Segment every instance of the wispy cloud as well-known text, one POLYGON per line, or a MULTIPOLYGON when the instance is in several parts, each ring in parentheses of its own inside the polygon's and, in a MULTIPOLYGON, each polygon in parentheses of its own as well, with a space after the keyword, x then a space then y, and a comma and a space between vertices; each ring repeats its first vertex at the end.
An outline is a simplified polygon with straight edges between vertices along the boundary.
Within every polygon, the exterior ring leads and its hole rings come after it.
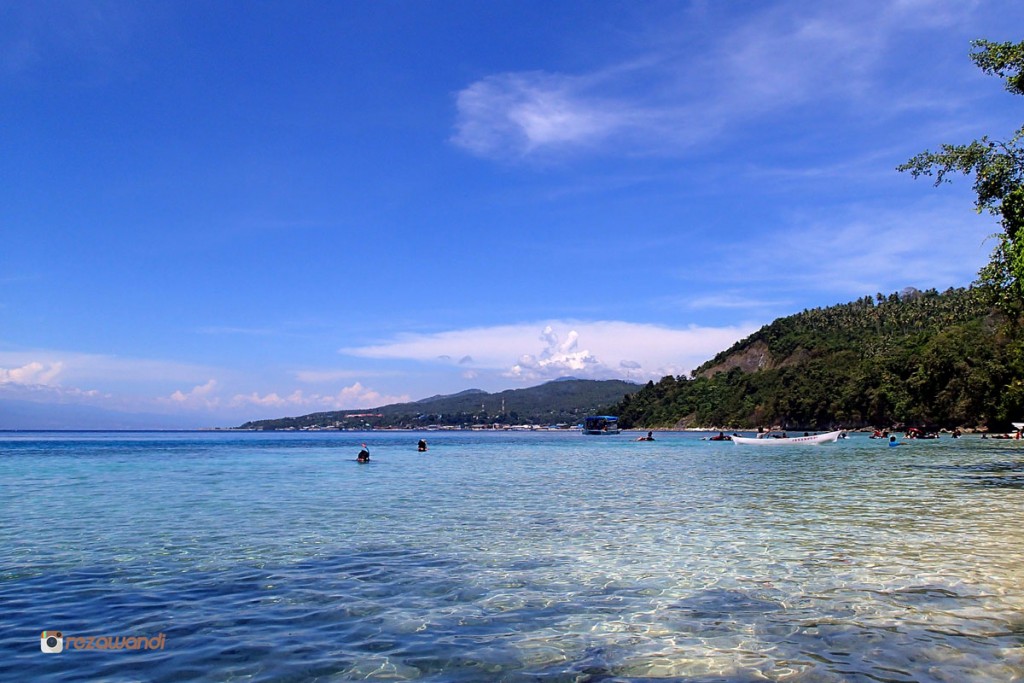
POLYGON ((213 326, 200 328, 196 331, 201 334, 210 335, 229 335, 252 336, 269 336, 277 333, 276 331, 268 328, 254 328, 230 326, 213 326))
POLYGON ((76 387, 66 387, 55 385, 10 382, 0 383, 0 397, 44 403, 85 403, 110 402, 114 397, 108 393, 104 393, 94 389, 83 389, 76 387))
MULTIPOLYGON (((624 78, 620 70, 611 75, 589 75, 582 77, 536 72, 499 74, 477 81, 458 93, 456 103, 458 114, 452 142, 478 156, 509 160, 532 158, 548 158, 554 154, 578 153, 582 151, 601 151, 604 144, 630 147, 635 151, 651 152, 662 151, 666 141, 676 145, 690 144, 705 137, 710 129, 720 127, 714 117, 699 115, 687 105, 666 106, 601 92, 604 79, 624 78), (654 145, 660 137, 662 146, 654 145)), ((609 83, 607 90, 615 90, 614 85, 609 83)))
POLYGON ((481 156, 512 154, 525 155, 545 147, 567 147, 590 144, 622 129, 631 118, 629 108, 617 103, 588 98, 582 90, 580 81, 571 77, 534 72, 495 75, 474 83, 457 95, 459 118, 453 142, 481 156))
POLYGON ((22 376, 33 368, 49 369, 38 371, 39 376, 47 376, 46 384, 78 385, 87 384, 102 386, 123 383, 139 385, 147 383, 197 381, 209 376, 211 369, 199 365, 162 360, 87 353, 74 351, 43 349, 33 349, 20 351, 0 351, 0 367, 11 377, 18 373, 22 376))
MULTIPOLYGON (((149 411, 161 413, 223 415, 247 415, 247 410, 256 407, 315 411, 370 407, 409 400, 409 395, 382 393, 357 381, 334 392, 310 392, 290 388, 286 391, 239 392, 240 379, 231 373, 213 368, 150 359, 128 358, 63 351, 0 351, 0 396, 38 402, 84 403, 122 411, 149 411), (169 386, 180 385, 168 393, 158 394, 153 390, 169 386)), ((352 378, 399 374, 396 372, 304 371, 296 373, 296 381, 311 383, 334 383, 352 378)))
POLYGON ((365 387, 361 383, 357 382, 333 394, 306 393, 301 390, 296 390, 286 395, 280 395, 274 392, 266 394, 253 393, 236 395, 227 403, 231 408, 252 407, 282 409, 299 409, 311 411, 324 410, 340 410, 376 407, 389 404, 410 401, 409 395, 386 395, 365 387))
POLYGON ((676 300, 682 307, 690 310, 721 309, 743 310, 748 311, 776 308, 789 302, 779 299, 765 299, 740 292, 724 291, 718 293, 676 300))
POLYGON ((826 215, 816 212, 793 216, 772 234, 761 233, 733 241, 714 260, 714 268, 708 267, 702 276, 713 279, 715 270, 727 272, 731 284, 752 288, 763 285, 775 292, 816 290, 833 294, 839 301, 876 292, 892 292, 907 286, 944 289, 952 285, 970 283, 987 260, 994 245, 986 238, 999 228, 991 217, 977 215, 963 197, 932 196, 899 209, 877 206, 847 207, 826 215))
POLYGON ((152 359, 129 358, 69 351, 40 350, 0 351, 0 393, 10 398, 45 403, 87 404, 112 410, 131 412, 154 410, 160 412, 217 408, 221 402, 215 394, 217 382, 211 379, 186 391, 179 390, 166 397, 153 397, 155 388, 200 377, 202 373, 210 373, 209 368, 152 359))
POLYGON ((355 379, 364 379, 372 377, 390 377, 401 376, 401 372, 394 370, 364 370, 342 369, 307 369, 294 372, 295 379, 300 382, 308 384, 324 384, 355 379))
POLYGON ((31 74, 48 62, 60 59, 62 64, 74 65, 68 71, 76 77, 99 81, 129 73, 133 67, 126 49, 140 33, 140 28, 146 24, 146 14, 129 4, 100 1, 51 4, 43 2, 16 3, 5 11, 5 30, 0 42, 0 76, 10 77, 31 74))
POLYGON ((711 145, 736 123, 814 103, 815 110, 834 104, 868 104, 876 111, 895 94, 902 96, 903 106, 924 94, 885 92, 881 76, 890 45, 908 32, 948 26, 968 17, 975 4, 938 0, 910 0, 879 6, 776 3, 748 14, 743 22, 726 30, 705 30, 721 37, 699 52, 688 46, 691 35, 681 26, 659 27, 661 38, 649 52, 629 55, 617 63, 574 74, 535 71, 492 74, 470 84, 456 94, 457 117, 452 142, 477 156, 512 160, 591 151, 620 154, 673 154, 697 144, 711 145))
POLYGON ((342 353, 360 357, 413 360, 425 363, 446 363, 463 368, 471 363, 473 369, 496 371, 508 377, 527 382, 563 377, 652 379, 671 374, 683 374, 756 329, 753 324, 714 328, 691 326, 682 329, 619 321, 592 321, 552 320, 520 324, 444 331, 432 334, 405 334, 379 344, 341 349, 342 353))

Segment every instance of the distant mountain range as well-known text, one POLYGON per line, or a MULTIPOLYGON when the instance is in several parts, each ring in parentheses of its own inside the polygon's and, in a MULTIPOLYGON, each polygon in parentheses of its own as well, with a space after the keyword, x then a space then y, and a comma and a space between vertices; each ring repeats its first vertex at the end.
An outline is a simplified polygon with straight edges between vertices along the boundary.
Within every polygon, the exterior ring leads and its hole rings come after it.
POLYGON ((245 429, 279 430, 313 428, 407 427, 450 426, 468 426, 482 424, 538 424, 579 423, 585 415, 604 412, 630 394, 639 390, 641 385, 619 380, 587 380, 564 378, 533 387, 490 393, 475 388, 450 395, 438 395, 412 402, 388 405, 370 409, 323 412, 301 416, 247 422, 238 428, 245 429))
POLYGON ((195 429, 197 420, 192 416, 187 417, 144 413, 126 413, 89 405, 41 403, 0 397, 0 430, 130 430, 151 429, 162 430, 195 429))

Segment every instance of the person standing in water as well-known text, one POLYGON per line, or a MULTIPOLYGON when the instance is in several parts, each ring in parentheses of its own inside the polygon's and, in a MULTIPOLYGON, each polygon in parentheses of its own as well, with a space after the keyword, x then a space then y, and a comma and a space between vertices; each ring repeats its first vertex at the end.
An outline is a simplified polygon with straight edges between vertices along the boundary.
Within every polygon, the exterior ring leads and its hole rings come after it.
POLYGON ((357 461, 361 463, 366 463, 370 461, 370 454, 365 443, 362 443, 362 450, 358 453, 357 457, 357 461))

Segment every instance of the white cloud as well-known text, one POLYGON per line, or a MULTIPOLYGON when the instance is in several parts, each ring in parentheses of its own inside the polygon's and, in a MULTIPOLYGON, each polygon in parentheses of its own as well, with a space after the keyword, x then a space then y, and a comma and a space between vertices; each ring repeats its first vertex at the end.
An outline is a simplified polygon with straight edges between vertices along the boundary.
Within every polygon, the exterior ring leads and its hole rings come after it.
POLYGON ((6 368, 0 367, 0 385, 9 383, 23 385, 52 385, 64 368, 64 364, 60 362, 48 362, 32 361, 20 367, 12 368, 6 368))
POLYGON ((497 371, 526 382, 569 376, 585 378, 628 378, 636 380, 656 379, 666 375, 683 374, 754 331, 757 326, 749 324, 717 328, 692 326, 680 329, 656 325, 613 321, 548 320, 540 322, 446 331, 433 334, 405 334, 379 344, 341 349, 342 353, 360 357, 413 360, 428 363, 438 363, 441 356, 451 358, 472 357, 474 369, 497 371))
MULTIPOLYGON (((274 392, 260 396, 256 391, 246 395, 238 394, 231 400, 230 404, 235 407, 249 405, 263 407, 282 407, 289 404, 289 400, 280 396, 274 392)), ((300 397, 302 392, 296 392, 300 397)))
POLYGON ((585 377, 609 373, 598 359, 587 350, 578 350, 579 333, 574 330, 569 331, 563 343, 550 325, 544 328, 539 339, 547 344, 538 357, 528 354, 521 355, 517 363, 505 374, 512 377, 531 379, 543 379, 566 376, 578 376, 585 377))
MULTIPOLYGON (((0 351, 0 393, 8 397, 43 403, 87 403, 126 412, 151 411, 166 413, 207 413, 213 415, 239 414, 242 409, 254 406, 313 411, 369 407, 410 400, 408 396, 385 394, 356 382, 334 393, 308 392, 301 390, 238 393, 235 385, 240 380, 230 373, 211 368, 149 359, 129 358, 64 351, 0 351), (80 388, 68 385, 71 380, 78 382, 97 380, 113 391, 80 388)), ((361 376, 399 375, 397 371, 375 372, 356 372, 347 370, 309 371, 294 373, 299 382, 324 383, 361 376)))
POLYGON ((165 400, 182 407, 193 408, 201 408, 212 409, 220 406, 220 400, 214 393, 218 385, 217 380, 211 379, 204 384, 196 386, 186 393, 180 390, 176 390, 169 398, 165 400))
POLYGON ((62 386, 59 379, 65 368, 64 363, 59 361, 30 361, 18 367, 0 368, 0 393, 8 397, 36 402, 75 403, 93 402, 110 398, 110 394, 105 394, 95 389, 86 389, 70 386, 62 386))
POLYGON ((6 395, 35 402, 84 403, 117 411, 134 412, 150 410, 172 412, 216 409, 222 402, 214 394, 217 383, 208 377, 216 371, 198 366, 165 361, 66 351, 42 350, 0 351, 0 388, 6 395), (187 391, 179 389, 169 395, 161 393, 183 383, 197 383, 187 391))
POLYGON ((301 390, 296 390, 284 397, 274 392, 262 395, 257 392, 235 395, 228 404, 232 407, 256 406, 264 408, 287 409, 298 409, 311 411, 324 410, 339 410, 376 407, 394 403, 406 402, 410 400, 408 395, 393 396, 385 395, 364 386, 358 382, 344 388, 335 394, 306 393, 301 390))

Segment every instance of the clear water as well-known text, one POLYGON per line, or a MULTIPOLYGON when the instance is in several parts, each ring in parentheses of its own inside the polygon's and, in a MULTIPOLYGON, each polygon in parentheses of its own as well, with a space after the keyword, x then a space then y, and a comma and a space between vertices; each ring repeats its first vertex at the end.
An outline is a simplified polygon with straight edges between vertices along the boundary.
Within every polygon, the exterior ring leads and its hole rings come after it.
POLYGON ((943 439, 894 449, 860 435, 833 445, 762 448, 705 442, 691 434, 660 434, 654 443, 636 443, 631 435, 587 438, 576 433, 430 433, 428 453, 415 451, 420 434, 97 433, 9 434, 0 435, 0 680, 321 681, 364 679, 447 681, 1012 681, 1024 676, 1024 442, 943 439), (45 628, 73 635, 166 636, 163 650, 42 654, 38 638, 45 628), (354 461, 361 440, 369 444, 374 460, 366 466, 354 461))

